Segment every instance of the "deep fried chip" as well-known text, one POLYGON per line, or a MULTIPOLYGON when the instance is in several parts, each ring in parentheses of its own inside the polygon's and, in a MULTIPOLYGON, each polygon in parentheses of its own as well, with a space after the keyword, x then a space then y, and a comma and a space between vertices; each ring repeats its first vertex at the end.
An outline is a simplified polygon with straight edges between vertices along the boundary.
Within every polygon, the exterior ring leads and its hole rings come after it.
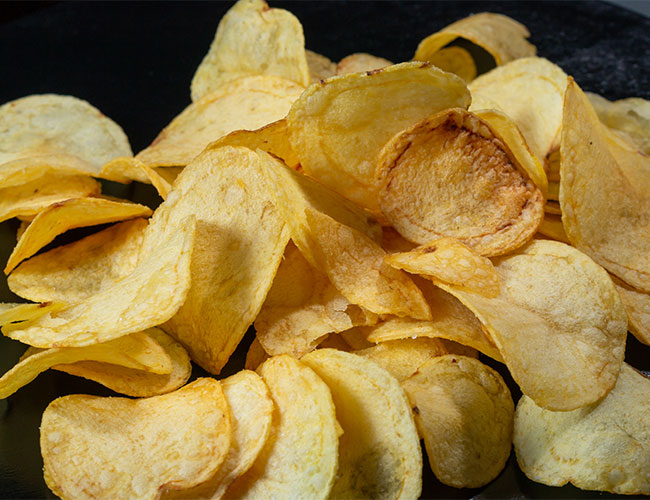
POLYGON ((523 396, 518 404, 515 416, 514 441, 518 464, 523 472, 532 480, 553 486, 561 486, 569 482, 582 489, 608 491, 617 495, 650 495, 650 437, 649 433, 650 397, 650 379, 623 363, 616 385, 602 401, 568 412, 554 412, 538 407, 530 398, 523 396))
POLYGON ((338 62, 336 69, 336 75, 342 75, 352 73, 370 72, 379 69, 392 65, 394 64, 389 60, 366 53, 355 53, 345 57, 338 62))
POLYGON ((331 349, 319 349, 303 356, 302 361, 313 369, 331 389, 336 409, 336 417, 343 430, 339 447, 339 469, 331 494, 331 498, 405 499, 419 497, 422 485, 422 456, 417 433, 407 398, 396 379, 372 361, 353 354, 331 349))
POLYGON ((327 57, 307 49, 305 50, 311 81, 312 84, 328 78, 336 74, 337 64, 332 61, 327 57))
POLYGON ((565 243, 570 244, 570 242, 564 230, 564 229, 561 217, 553 214, 545 213, 542 223, 538 229, 539 233, 552 239, 565 243))
POLYGON ((459 488, 467 487, 472 488, 483 486, 493 480, 503 469, 510 455, 512 440, 514 406, 509 390, 501 376, 494 370, 475 359, 456 355, 447 355, 434 358, 420 366, 415 374, 401 383, 411 404, 418 429, 424 439, 430 465, 436 477, 444 484, 459 488))
POLYGON ((247 352, 244 367, 248 370, 256 370, 258 367, 271 356, 266 352, 257 338, 255 338, 251 343, 247 352))
POLYGON ((156 499, 162 488, 188 488, 209 478, 222 463, 230 446, 231 426, 228 406, 219 382, 212 379, 202 378, 172 393, 146 399, 106 398, 84 395, 64 396, 53 401, 46 409, 42 417, 40 442, 46 481, 51 490, 63 498, 156 499))
POLYGON ((4 308, 0 310, 0 327, 3 327, 3 333, 5 328, 10 328, 9 325, 21 322, 27 322, 35 320, 47 314, 57 313, 59 311, 66 308, 67 304, 63 302, 45 302, 36 304, 29 303, 9 304, 3 304, 4 308))
POLYGON ((635 289, 613 275, 610 276, 623 302, 628 319, 628 329, 639 341, 650 346, 650 294, 635 289))
POLYGON ((477 74, 477 69, 474 60, 469 52, 461 47, 455 46, 448 46, 440 49, 428 56, 427 61, 445 71, 453 73, 462 78, 465 82, 469 82, 475 78, 477 74))

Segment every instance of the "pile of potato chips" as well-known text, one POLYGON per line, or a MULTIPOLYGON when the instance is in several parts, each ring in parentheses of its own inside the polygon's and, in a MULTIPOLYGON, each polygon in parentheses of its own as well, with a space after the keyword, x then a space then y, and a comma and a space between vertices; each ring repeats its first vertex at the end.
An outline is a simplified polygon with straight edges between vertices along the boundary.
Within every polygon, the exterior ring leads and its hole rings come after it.
POLYGON ((502 15, 483 13, 462 19, 421 41, 412 60, 396 64, 371 54, 352 54, 338 63, 306 49, 301 23, 288 11, 271 8, 262 0, 239 0, 221 20, 214 41, 191 82, 191 101, 148 147, 134 156, 123 130, 89 103, 67 95, 31 95, 0 106, 0 220, 21 219, 17 243, 4 268, 10 289, 29 303, 0 305, 1 333, 30 347, 0 381, 0 397, 6 398, 49 368, 93 380, 127 397, 67 396, 52 401, 43 414, 40 440, 46 485, 60 498, 418 498, 422 491, 423 440, 431 472, 445 485, 464 489, 485 486, 501 473, 514 447, 520 468, 532 481, 623 494, 650 494, 650 380, 624 362, 627 333, 650 346, 650 103, 636 98, 613 102, 583 91, 560 67, 537 55, 524 25, 502 15), (164 201, 155 209, 103 195, 98 180, 151 182, 164 201), (256 332, 243 370, 225 379, 218 376, 252 324, 256 332), (467 40, 493 56, 495 68, 479 76, 471 54, 453 41, 467 40), (113 224, 74 242, 43 251, 58 236, 73 228, 113 224), (505 365, 524 395, 516 405, 500 373, 482 362, 487 357, 505 365), (193 361, 214 376, 190 381, 193 361))

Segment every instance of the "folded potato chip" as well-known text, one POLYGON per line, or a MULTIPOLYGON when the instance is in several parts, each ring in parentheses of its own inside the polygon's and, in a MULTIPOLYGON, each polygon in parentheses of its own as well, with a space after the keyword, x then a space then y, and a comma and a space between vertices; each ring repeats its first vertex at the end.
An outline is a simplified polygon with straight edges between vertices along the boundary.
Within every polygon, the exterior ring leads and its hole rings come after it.
POLYGON ((369 72, 389 66, 394 64, 389 60, 366 53, 354 53, 343 58, 337 65, 336 70, 336 74, 339 75, 354 73, 369 72))
POLYGON ((561 486, 569 482, 581 489, 606 491, 619 495, 650 495, 650 433, 650 379, 624 363, 616 385, 602 401, 568 412, 553 412, 537 406, 530 398, 523 396, 517 406, 514 429, 514 443, 518 464, 527 477, 534 481, 553 486, 561 486))
POLYGON ((222 463, 229 449, 231 438, 231 421, 228 406, 219 382, 212 379, 202 378, 172 393, 146 399, 106 398, 84 395, 64 396, 53 401, 44 411, 40 431, 40 441, 45 477, 48 487, 61 498, 157 499, 162 488, 188 488, 209 478, 222 463))

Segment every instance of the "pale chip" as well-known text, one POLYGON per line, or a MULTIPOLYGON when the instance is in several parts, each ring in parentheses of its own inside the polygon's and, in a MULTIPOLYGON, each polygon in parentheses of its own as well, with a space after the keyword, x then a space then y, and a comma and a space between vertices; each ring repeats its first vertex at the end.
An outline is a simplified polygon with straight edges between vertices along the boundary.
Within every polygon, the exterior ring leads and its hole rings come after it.
POLYGON ((615 276, 611 275, 612 280, 623 302, 628 319, 628 329, 639 341, 646 345, 650 345, 650 294, 633 288, 622 281, 615 276))
POLYGON ((332 61, 327 57, 307 49, 305 51, 311 82, 312 84, 328 78, 336 74, 337 64, 332 61))
POLYGON ((393 63, 386 59, 366 53, 355 53, 345 57, 338 62, 336 69, 336 74, 341 75, 351 73, 369 72, 389 66, 393 65, 393 63))

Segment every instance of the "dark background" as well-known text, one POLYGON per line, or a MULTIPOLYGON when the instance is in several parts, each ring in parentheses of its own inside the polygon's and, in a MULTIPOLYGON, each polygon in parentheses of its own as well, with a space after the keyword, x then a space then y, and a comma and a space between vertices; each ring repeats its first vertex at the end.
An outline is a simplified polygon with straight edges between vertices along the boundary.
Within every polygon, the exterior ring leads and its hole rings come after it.
MULTIPOLYGON (((220 18, 232 4, 228 2, 116 2, 88 3, 42 2, 14 3, 0 2, 0 103, 35 93, 70 94, 87 100, 125 129, 135 153, 147 146, 172 118, 190 103, 189 85, 193 74, 208 49, 220 18)), ((469 14, 488 11, 506 14, 525 24, 531 32, 531 42, 537 46, 538 54, 560 65, 585 90, 597 92, 612 100, 636 95, 650 100, 650 19, 603 2, 360 2, 338 1, 316 2, 271 2, 271 7, 282 7, 294 13, 303 24, 307 47, 336 61, 353 52, 368 52, 398 62, 411 59, 420 39, 469 14)), ((93 383, 51 371, 0 403, 0 498, 55 498, 44 484, 38 442, 38 428, 42 411, 53 398, 73 391, 109 395, 109 391, 93 383)), ((578 490, 572 487, 550 488, 527 481, 512 459, 500 478, 480 490, 456 490, 438 484, 426 464, 423 497, 538 498, 607 498, 613 495, 578 490)), ((650 370, 649 348, 628 337, 627 361, 640 369, 650 370)), ((25 347, 0 337, 0 374, 11 368, 25 347)), ((16 222, 0 223, 0 260, 5 261, 15 241, 16 222)), ((156 204, 157 198, 151 188, 138 185, 127 187, 107 186, 138 200, 156 204)), ((240 369, 246 346, 242 346, 224 372, 224 376, 240 369)), ((0 282, 0 301, 12 300, 3 278, 0 282)), ((502 366, 498 368, 512 387, 515 400, 520 394, 502 366)), ((196 367, 195 377, 203 372, 196 367)))

